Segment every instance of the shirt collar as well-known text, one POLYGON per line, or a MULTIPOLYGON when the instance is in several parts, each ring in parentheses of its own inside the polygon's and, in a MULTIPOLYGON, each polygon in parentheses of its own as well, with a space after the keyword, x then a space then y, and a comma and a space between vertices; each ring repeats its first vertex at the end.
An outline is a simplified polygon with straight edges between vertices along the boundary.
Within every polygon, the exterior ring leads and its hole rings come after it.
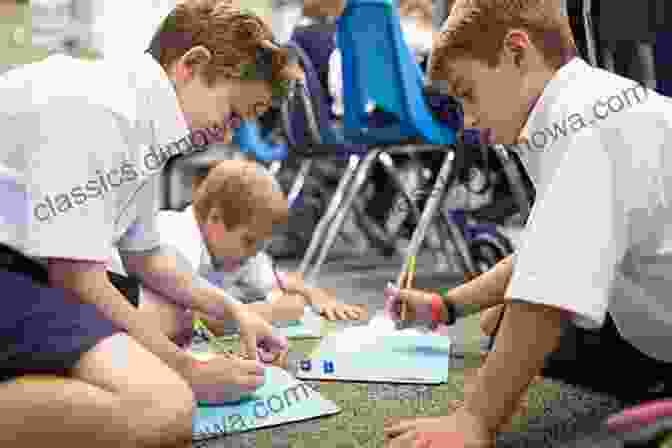
POLYGON ((521 131, 518 139, 518 143, 525 143, 529 138, 529 134, 532 123, 545 117, 545 113, 544 104, 552 103, 567 84, 573 81, 583 72, 590 67, 585 61, 578 57, 574 57, 568 62, 557 70, 552 78, 548 81, 541 94, 532 104, 526 121, 521 131))

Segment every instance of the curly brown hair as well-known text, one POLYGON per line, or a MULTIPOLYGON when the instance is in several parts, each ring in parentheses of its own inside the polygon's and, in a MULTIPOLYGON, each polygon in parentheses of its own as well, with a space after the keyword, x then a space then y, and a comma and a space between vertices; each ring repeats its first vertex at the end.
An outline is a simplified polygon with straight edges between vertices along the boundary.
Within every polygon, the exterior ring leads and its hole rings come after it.
POLYGON ((220 77, 244 79, 250 73, 250 67, 255 67, 258 63, 258 57, 260 50, 271 57, 271 83, 276 84, 296 79, 301 75, 297 66, 289 63, 288 50, 273 44, 273 34, 269 26, 254 12, 241 9, 230 0, 182 0, 164 20, 154 37, 148 50, 162 66, 166 69, 193 47, 202 46, 211 51, 212 57, 203 73, 207 84, 211 85, 220 77))

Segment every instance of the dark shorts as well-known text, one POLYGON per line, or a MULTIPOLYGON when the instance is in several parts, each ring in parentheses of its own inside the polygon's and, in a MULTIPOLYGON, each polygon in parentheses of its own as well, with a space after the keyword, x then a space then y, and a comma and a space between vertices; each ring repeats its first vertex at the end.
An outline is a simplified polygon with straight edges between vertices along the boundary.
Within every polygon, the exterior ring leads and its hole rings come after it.
MULTIPOLYGON (((121 331, 100 313, 94 305, 81 303, 74 295, 63 289, 47 287, 38 265, 27 268, 24 259, 24 265, 17 269, 11 266, 0 266, 0 286, 3 290, 0 317, 0 382, 25 374, 34 373, 67 374, 70 369, 74 367, 81 357, 103 339, 121 331)), ((137 306, 139 302, 139 285, 137 281, 114 273, 107 272, 111 281, 131 303, 137 306)), ((7 254, 0 247, 0 257, 7 254)))
POLYGON ((672 363, 663 363, 644 354, 623 338, 618 331, 611 317, 608 313, 603 327, 598 331, 589 331, 570 324, 563 334, 559 348, 548 357, 542 375, 548 378, 554 378, 567 383, 611 395, 626 402, 636 402, 672 396, 672 363))

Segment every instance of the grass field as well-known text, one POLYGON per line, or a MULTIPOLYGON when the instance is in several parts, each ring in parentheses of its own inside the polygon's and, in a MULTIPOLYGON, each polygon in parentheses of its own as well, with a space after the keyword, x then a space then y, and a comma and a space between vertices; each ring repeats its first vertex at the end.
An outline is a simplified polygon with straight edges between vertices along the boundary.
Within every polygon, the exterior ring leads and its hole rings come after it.
MULTIPOLYGON (((210 441, 206 447, 240 447, 255 446, 261 448, 297 447, 362 448, 384 448, 383 426, 387 420, 413 416, 439 416, 450 413, 450 401, 462 399, 465 373, 480 366, 478 316, 473 316, 465 321, 464 359, 454 359, 449 383, 441 386, 376 385, 372 384, 336 382, 308 382, 323 395, 338 404, 343 410, 339 415, 306 422, 226 437, 210 441)), ((620 408, 618 403, 613 400, 550 381, 544 381, 529 388, 528 395, 528 408, 525 415, 517 414, 508 430, 499 437, 498 446, 552 446, 575 436, 576 432, 593 428, 599 420, 611 412, 620 408)), ((292 340, 291 345, 291 358, 298 359, 312 351, 319 342, 315 340, 292 340)), ((224 340, 233 350, 238 348, 237 342, 224 340)))

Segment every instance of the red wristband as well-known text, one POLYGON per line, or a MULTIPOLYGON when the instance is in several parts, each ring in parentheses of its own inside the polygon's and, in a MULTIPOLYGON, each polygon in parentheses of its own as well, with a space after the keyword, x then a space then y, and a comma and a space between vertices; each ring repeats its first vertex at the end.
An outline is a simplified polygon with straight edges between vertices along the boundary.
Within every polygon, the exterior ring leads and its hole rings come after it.
POLYGON ((206 366, 207 364, 207 362, 194 359, 192 364, 194 368, 202 368, 206 366))
POLYGON ((438 294, 434 294, 432 297, 431 307, 432 311, 432 323, 437 324, 441 322, 441 310, 443 305, 443 301, 442 297, 438 294))

